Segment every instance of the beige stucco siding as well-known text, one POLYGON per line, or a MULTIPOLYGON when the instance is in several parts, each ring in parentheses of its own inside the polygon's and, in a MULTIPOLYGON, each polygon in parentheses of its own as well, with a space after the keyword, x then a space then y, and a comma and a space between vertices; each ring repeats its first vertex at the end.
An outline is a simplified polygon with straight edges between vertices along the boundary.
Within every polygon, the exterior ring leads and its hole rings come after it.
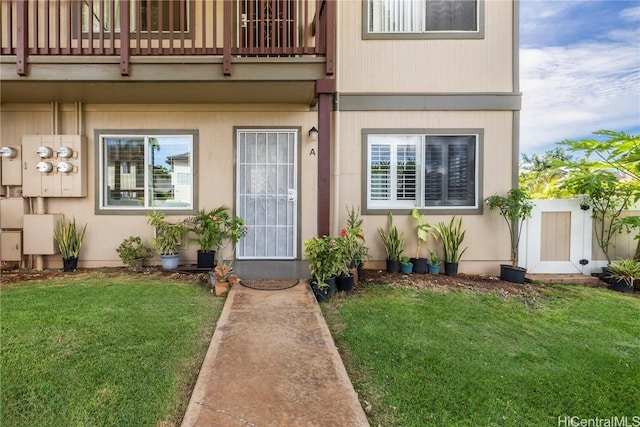
MULTIPOLYGON (((360 207, 363 188, 361 184, 362 174, 362 158, 363 152, 362 129, 483 129, 482 172, 483 198, 495 193, 505 193, 510 187, 511 180, 512 138, 512 112, 342 112, 339 119, 338 140, 339 147, 335 151, 335 160, 333 173, 335 198, 334 215, 338 220, 333 222, 335 235, 346 223, 347 212, 346 206, 360 207)), ((461 271, 468 272, 497 274, 499 262, 509 261, 510 249, 507 228, 500 216, 485 209, 483 214, 463 215, 463 228, 467 229, 465 245, 469 247, 463 258, 461 271)), ((377 229, 386 226, 386 215, 363 215, 365 235, 373 261, 379 266, 386 257, 377 229)), ((416 246, 415 220, 408 215, 395 215, 395 222, 405 238, 405 249, 408 255, 415 254, 416 246)), ((425 220, 431 224, 450 219, 450 215, 425 215, 425 220)), ((431 239, 428 244, 421 247, 421 256, 427 256, 429 250, 437 246, 431 239)))
MULTIPOLYGON (((51 198, 46 200, 46 213, 64 213, 67 217, 75 216, 79 224, 88 223, 85 244, 81 252, 80 267, 121 265, 115 249, 122 240, 130 235, 141 235, 147 242, 152 235, 152 229, 146 224, 144 215, 95 215, 95 183, 98 178, 95 170, 97 142, 94 137, 94 129, 124 130, 147 129, 197 130, 199 134, 199 157, 197 167, 198 208, 210 209, 223 204, 234 207, 234 127, 260 128, 279 127, 301 130, 299 145, 299 199, 300 215, 298 240, 302 242, 316 233, 317 156, 310 153, 310 149, 318 146, 308 140, 307 130, 317 124, 317 113, 300 106, 264 106, 260 108, 250 106, 192 105, 107 105, 89 104, 83 106, 82 132, 87 138, 88 197, 84 198, 51 198)), ((23 134, 52 134, 50 105, 5 105, 2 109, 2 143, 14 142, 19 144, 23 134)), ((76 116, 73 104, 64 104, 61 108, 59 133, 76 133, 76 116)), ((182 263, 195 262, 197 246, 188 243, 182 247, 182 263)), ((45 257, 46 266, 62 264, 58 255, 45 257)), ((170 216, 178 220, 185 216, 170 216)), ((228 248, 225 257, 232 256, 228 248)))
POLYGON ((402 93, 459 92, 512 92, 514 88, 513 73, 513 1, 484 1, 484 38, 480 39, 362 40, 362 4, 358 1, 338 1, 338 35, 337 44, 345 48, 338 50, 337 77, 340 92, 397 92, 402 93))

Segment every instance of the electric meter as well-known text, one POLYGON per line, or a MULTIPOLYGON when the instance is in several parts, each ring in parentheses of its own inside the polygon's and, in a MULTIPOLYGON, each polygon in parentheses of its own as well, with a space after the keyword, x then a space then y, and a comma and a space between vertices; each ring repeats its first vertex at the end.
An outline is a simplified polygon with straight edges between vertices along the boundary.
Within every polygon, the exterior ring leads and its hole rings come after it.
POLYGON ((73 152, 73 150, 69 147, 62 146, 57 149, 57 153, 59 157, 64 158, 69 158, 72 156, 73 152))
POLYGON ((42 146, 36 150, 36 153, 39 157, 44 158, 48 158, 52 157, 53 153, 53 151, 50 147, 42 146))
POLYGON ((72 171, 73 170, 73 166, 72 163, 64 161, 63 162, 59 162, 57 165, 57 169, 59 172, 68 173, 72 171))
POLYGON ((2 157, 9 158, 15 158, 17 154, 17 150, 14 148, 5 146, 0 148, 0 154, 2 157))
POLYGON ((48 173, 52 171, 53 170, 53 166, 50 162, 40 161, 36 166, 37 169, 42 173, 48 173))

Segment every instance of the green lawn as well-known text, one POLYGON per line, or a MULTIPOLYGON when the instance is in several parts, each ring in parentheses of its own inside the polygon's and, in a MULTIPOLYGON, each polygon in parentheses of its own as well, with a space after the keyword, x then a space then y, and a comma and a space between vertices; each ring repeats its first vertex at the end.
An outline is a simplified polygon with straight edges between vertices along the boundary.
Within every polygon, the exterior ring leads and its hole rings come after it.
POLYGON ((348 298, 335 300, 322 307, 360 399, 369 403, 368 414, 372 426, 558 426, 558 417, 577 416, 583 419, 627 416, 629 422, 640 422, 640 299, 600 289, 566 286, 547 288, 538 296, 504 298, 496 294, 464 292, 440 293, 397 289, 376 285, 348 298))
POLYGON ((181 283, 140 275, 127 275, 117 278, 95 275, 76 278, 72 274, 67 278, 3 286, 0 297, 1 356, 0 369, 0 426, 92 426, 179 425, 185 410, 201 364, 222 308, 223 299, 213 298, 207 289, 194 283, 181 283))

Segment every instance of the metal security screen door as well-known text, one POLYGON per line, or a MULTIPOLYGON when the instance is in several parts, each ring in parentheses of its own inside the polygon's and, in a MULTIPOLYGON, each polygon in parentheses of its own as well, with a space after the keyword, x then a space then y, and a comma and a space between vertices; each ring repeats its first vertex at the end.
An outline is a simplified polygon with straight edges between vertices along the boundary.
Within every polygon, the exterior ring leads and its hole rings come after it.
POLYGON ((288 260, 296 258, 297 202, 297 130, 237 130, 237 213, 244 219, 248 229, 247 235, 237 244, 237 259, 275 259, 288 260))

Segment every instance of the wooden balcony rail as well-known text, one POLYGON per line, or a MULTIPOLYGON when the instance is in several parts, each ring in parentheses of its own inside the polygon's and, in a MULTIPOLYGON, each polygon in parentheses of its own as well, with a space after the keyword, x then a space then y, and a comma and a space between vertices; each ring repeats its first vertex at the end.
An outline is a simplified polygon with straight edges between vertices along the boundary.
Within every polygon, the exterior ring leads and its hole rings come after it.
POLYGON ((18 75, 26 75, 28 57, 36 55, 99 56, 120 56, 121 75, 128 75, 130 56, 145 56, 206 55, 223 57, 223 74, 230 75, 232 57, 241 56, 285 57, 326 56, 326 74, 333 74, 334 60, 335 0, 0 0, 0 55, 16 55, 16 66, 18 75))

